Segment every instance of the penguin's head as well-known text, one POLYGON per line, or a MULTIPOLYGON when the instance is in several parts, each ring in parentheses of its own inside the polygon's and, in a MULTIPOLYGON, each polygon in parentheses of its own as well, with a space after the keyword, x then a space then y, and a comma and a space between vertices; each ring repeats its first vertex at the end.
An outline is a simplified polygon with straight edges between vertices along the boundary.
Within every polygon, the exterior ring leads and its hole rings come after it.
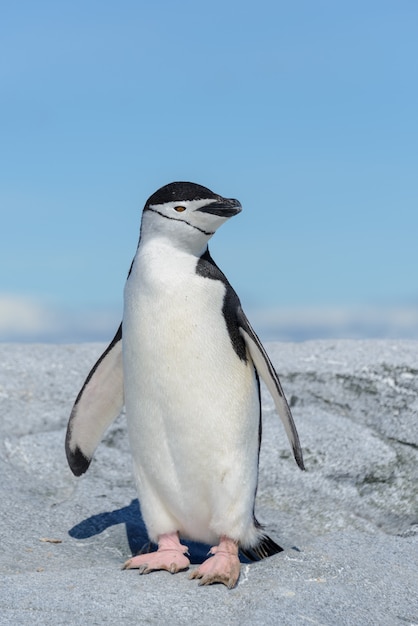
POLYGON ((238 200, 225 198, 198 184, 187 182, 173 182, 161 188, 149 197, 144 207, 141 228, 141 239, 156 236, 168 239, 172 245, 182 248, 195 254, 199 254, 205 247, 209 239, 226 220, 240 212, 242 208, 238 200))

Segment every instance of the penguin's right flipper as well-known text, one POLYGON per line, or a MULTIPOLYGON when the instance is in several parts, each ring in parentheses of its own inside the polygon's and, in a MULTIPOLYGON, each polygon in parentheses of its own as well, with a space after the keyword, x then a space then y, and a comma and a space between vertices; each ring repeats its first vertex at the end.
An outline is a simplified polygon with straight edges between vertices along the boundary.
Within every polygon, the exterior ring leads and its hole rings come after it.
POLYGON ((279 416, 283 424, 294 454, 295 459, 299 467, 304 471, 303 455, 296 427, 278 376, 265 350, 258 337, 251 326, 241 307, 238 308, 238 319, 240 327, 239 331, 244 340, 254 364, 255 368, 267 387, 274 401, 279 416))
POLYGON ((83 386, 78 395, 73 407, 68 424, 65 446, 68 463, 73 473, 78 477, 88 469, 95 450, 104 432, 114 419, 120 414, 124 403, 123 380, 122 347, 122 323, 118 329, 114 338, 92 369, 86 379, 83 386))

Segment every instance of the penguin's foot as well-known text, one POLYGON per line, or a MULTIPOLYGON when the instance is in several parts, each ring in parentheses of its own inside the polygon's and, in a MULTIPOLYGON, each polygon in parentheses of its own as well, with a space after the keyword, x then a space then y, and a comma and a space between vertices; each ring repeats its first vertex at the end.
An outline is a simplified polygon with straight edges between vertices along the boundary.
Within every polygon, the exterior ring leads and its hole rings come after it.
POLYGON ((146 574, 152 571, 159 570, 166 570, 173 574, 189 568, 190 562, 186 555, 188 550, 187 546, 181 545, 179 539, 178 532, 160 535, 158 542, 158 547, 157 551, 147 554, 143 554, 133 557, 126 562, 122 569, 138 569, 140 574, 146 574))
POLYGON ((200 579, 199 585, 209 585, 215 583, 220 583, 225 584, 230 590, 236 585, 240 574, 240 562, 238 556, 238 546, 235 541, 227 537, 221 537, 219 545, 211 548, 210 552, 213 556, 206 560, 196 569, 189 576, 190 579, 200 579))

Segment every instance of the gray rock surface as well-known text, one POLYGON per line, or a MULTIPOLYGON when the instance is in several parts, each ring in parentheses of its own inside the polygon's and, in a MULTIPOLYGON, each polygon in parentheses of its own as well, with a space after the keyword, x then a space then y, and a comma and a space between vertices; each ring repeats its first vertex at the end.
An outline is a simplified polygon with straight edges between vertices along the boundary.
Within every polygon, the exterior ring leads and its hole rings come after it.
MULTIPOLYGON (((67 467, 63 446, 66 422, 77 392, 103 346, 97 344, 69 346, 0 344, 0 492, 1 510, 0 587, 0 625, 119 624, 124 618, 135 624, 198 624, 369 625, 418 625, 418 342, 368 341, 317 341, 298 344, 266 344, 292 405, 304 452, 307 472, 300 472, 293 460, 282 428, 267 392, 263 393, 263 430, 257 515, 285 552, 255 564, 243 564, 239 585, 230 592, 223 586, 200 587, 183 572, 173 576, 163 571, 140 577, 136 571, 120 571, 120 564, 147 541, 131 475, 131 464, 123 414, 108 431, 87 474, 77 480, 67 467)), ((203 558, 207 547, 191 545, 194 563, 203 558)))

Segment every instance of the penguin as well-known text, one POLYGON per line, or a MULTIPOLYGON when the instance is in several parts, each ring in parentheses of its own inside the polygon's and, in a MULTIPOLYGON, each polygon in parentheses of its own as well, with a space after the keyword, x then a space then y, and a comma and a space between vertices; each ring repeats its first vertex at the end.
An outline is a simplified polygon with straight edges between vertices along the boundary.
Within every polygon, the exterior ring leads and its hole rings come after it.
POLYGON ((173 182, 156 191, 147 201, 143 210, 138 247, 125 284, 123 320, 112 341, 90 372, 73 406, 66 433, 66 454, 71 471, 78 477, 88 469, 95 450, 104 432, 125 406, 133 468, 142 515, 150 540, 158 546, 154 552, 133 556, 124 565, 124 569, 138 569, 140 574, 162 569, 173 573, 190 568, 187 549, 180 539, 187 539, 212 545, 208 558, 191 572, 190 578, 199 580, 200 585, 223 583, 229 588, 236 586, 240 573, 239 551, 253 561, 281 552, 282 548, 264 532, 254 513, 261 434, 260 378, 265 382, 284 426, 298 466, 304 470, 303 456, 297 431, 278 376, 265 350, 243 311, 237 294, 210 255, 207 243, 219 227, 242 210, 239 200, 225 198, 198 184, 187 182, 173 182))

